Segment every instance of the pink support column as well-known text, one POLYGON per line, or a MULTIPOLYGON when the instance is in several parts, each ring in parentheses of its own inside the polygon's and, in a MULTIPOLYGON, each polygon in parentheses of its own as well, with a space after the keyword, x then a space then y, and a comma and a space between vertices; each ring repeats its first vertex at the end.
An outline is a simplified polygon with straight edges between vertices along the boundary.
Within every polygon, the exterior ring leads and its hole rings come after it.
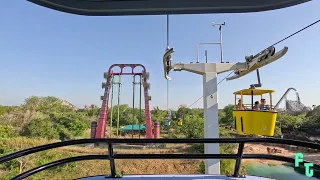
POLYGON ((148 88, 146 86, 147 80, 144 76, 144 83, 143 81, 144 87, 144 92, 145 108, 145 113, 146 129, 146 138, 151 138, 153 137, 152 128, 152 123, 150 110, 149 99, 148 88))
POLYGON ((108 113, 108 109, 109 95, 111 84, 111 72, 109 71, 108 73, 109 77, 107 79, 107 83, 105 89, 103 98, 102 103, 102 104, 99 115, 99 119, 96 131, 96 137, 94 138, 104 138, 105 136, 106 128, 106 124, 108 113))
POLYGON ((160 123, 158 122, 154 122, 154 137, 155 139, 159 139, 160 137, 160 123))

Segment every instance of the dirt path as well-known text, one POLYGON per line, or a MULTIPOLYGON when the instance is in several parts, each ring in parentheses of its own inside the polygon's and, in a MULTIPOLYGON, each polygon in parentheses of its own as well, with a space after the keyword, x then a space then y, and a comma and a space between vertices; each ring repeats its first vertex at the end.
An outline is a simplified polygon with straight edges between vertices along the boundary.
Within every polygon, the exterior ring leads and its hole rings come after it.
MULTIPOLYGON (((131 159, 129 160, 115 160, 116 164, 117 171, 120 172, 122 171, 126 174, 183 174, 198 174, 198 171, 201 160, 184 160, 176 159, 170 160, 160 159, 156 160, 152 159, 131 159)), ((189 146, 187 145, 171 145, 166 148, 162 149, 121 149, 115 148, 113 153, 124 154, 153 154, 158 153, 163 154, 180 153, 184 153, 189 146)), ((109 168, 109 164, 104 162, 98 161, 85 161, 79 165, 78 164, 78 168, 82 168, 81 173, 85 173, 86 176, 97 174, 100 174, 109 168), (86 167, 91 170, 86 170, 86 167), (90 168, 94 166, 96 168, 90 168)), ((83 155, 86 154, 107 154, 106 148, 79 147, 75 146, 70 146, 68 147, 57 148, 56 151, 64 151, 71 152, 83 155)))
MULTIPOLYGON (((295 152, 291 152, 283 148, 274 146, 268 146, 260 144, 245 144, 244 151, 245 154, 268 154, 268 152, 267 148, 276 148, 276 149, 281 151, 281 153, 272 153, 272 155, 276 155, 285 156, 289 157, 294 156, 295 152)), ((286 162, 272 160, 256 159, 244 159, 243 162, 257 163, 266 164, 283 164, 286 162)), ((235 153, 237 152, 237 148, 234 152, 235 153)))
MULTIPOLYGON (((269 153, 273 155, 276 155, 290 157, 294 158, 294 157, 297 152, 301 152, 304 153, 304 159, 307 161, 312 162, 318 164, 320 163, 320 154, 319 152, 313 153, 305 153, 301 151, 290 151, 284 148, 276 146, 277 145, 270 146, 259 144, 246 144, 244 149, 244 153, 247 154, 269 154, 268 151, 267 148, 273 149, 273 148, 277 149, 278 152, 276 153, 269 153)), ((243 162, 255 163, 270 164, 285 164, 286 162, 270 160, 256 159, 244 159, 243 162)), ((237 149, 233 152, 236 153, 237 149)))

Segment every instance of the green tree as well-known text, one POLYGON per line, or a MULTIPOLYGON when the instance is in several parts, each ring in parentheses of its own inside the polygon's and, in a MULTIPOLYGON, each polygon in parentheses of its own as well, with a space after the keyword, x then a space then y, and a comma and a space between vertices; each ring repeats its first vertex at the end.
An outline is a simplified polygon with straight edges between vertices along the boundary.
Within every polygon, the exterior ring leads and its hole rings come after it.
POLYGON ((233 115, 234 105, 228 104, 230 105, 225 106, 223 109, 224 115, 221 119, 220 123, 228 125, 233 125, 234 120, 233 115))
POLYGON ((23 108, 33 111, 35 111, 40 104, 40 97, 34 96, 32 96, 26 99, 25 100, 23 105, 22 106, 23 108))
POLYGON ((224 111, 222 110, 224 109, 219 109, 218 112, 218 119, 219 123, 223 123, 221 121, 222 119, 225 115, 224 111))
POLYGON ((0 125, 0 138, 11 138, 16 136, 17 135, 12 126, 8 125, 0 125))
POLYGON ((307 113, 306 116, 307 117, 320 117, 320 106, 315 107, 313 110, 312 110, 307 113))
POLYGON ((51 119, 35 119, 31 121, 23 128, 22 135, 30 137, 39 137, 51 139, 58 139, 59 137, 59 135, 57 130, 53 125, 51 119))
POLYGON ((59 113, 64 112, 68 112, 72 111, 72 107, 68 106, 69 105, 64 105, 62 101, 61 100, 57 98, 52 96, 44 97, 30 96, 32 97, 27 98, 22 106, 24 109, 34 111, 38 111, 49 114, 50 113, 56 112, 59 113))
POLYGON ((48 116, 40 112, 38 112, 27 110, 25 112, 25 110, 21 108, 17 108, 7 113, 6 113, 0 116, 0 124, 7 125, 14 127, 14 129, 19 131, 27 124, 33 119, 40 119, 47 118, 48 116))
POLYGON ((65 112, 70 112, 74 109, 73 108, 67 105, 64 105, 61 100, 55 97, 49 96, 47 97, 41 98, 40 105, 39 104, 38 110, 45 113, 60 112, 60 113, 65 112))
POLYGON ((194 115, 186 115, 183 121, 183 127, 180 128, 180 132, 187 138, 203 138, 204 136, 204 119, 198 116, 194 115))
POLYGON ((67 128, 60 124, 56 124, 55 127, 57 129, 59 136, 60 139, 63 140, 70 140, 74 138, 75 134, 68 130, 67 128))
MULTIPOLYGON (((60 114, 55 117, 54 116, 53 122, 54 122, 56 126, 60 125, 61 125, 69 131, 74 135, 81 135, 86 129, 90 127, 90 122, 86 120, 87 119, 80 114, 76 113, 63 113, 61 114, 60 114)), ((60 128, 58 129, 62 129, 64 128, 60 128)), ((60 127, 62 126, 59 126, 60 127)), ((64 131, 65 133, 65 130, 64 131)))
POLYGON ((278 123, 281 127, 281 131, 284 132, 294 131, 295 130, 301 126, 304 121, 305 120, 303 116, 294 116, 289 114, 283 113, 278 113, 277 118, 278 123))
POLYGON ((192 114, 201 117, 199 118, 204 118, 204 113, 203 109, 199 108, 194 108, 192 109, 191 110, 192 114))
POLYGON ((151 116, 152 120, 152 121, 156 122, 154 121, 160 122, 161 126, 164 126, 165 125, 165 121, 167 113, 168 112, 164 110, 160 110, 159 107, 154 107, 153 111, 152 109, 151 111, 152 117, 151 116))
POLYGON ((193 115, 194 110, 193 112, 192 109, 188 108, 187 105, 180 105, 177 111, 177 116, 180 118, 184 119, 184 117, 189 115, 193 115))
POLYGON ((303 131, 314 134, 319 134, 320 124, 320 106, 318 106, 313 109, 313 110, 308 112, 305 117, 304 121, 301 126, 303 131))
POLYGON ((13 108, 6 106, 1 106, 0 104, 0 116, 5 114, 8 113, 13 110, 13 108))
POLYGON ((94 117, 98 117, 100 112, 100 110, 101 108, 94 106, 94 108, 91 108, 90 106, 90 108, 86 110, 87 109, 80 109, 76 111, 78 112, 82 112, 86 113, 86 116, 94 117))
MULTIPOLYGON (((120 126, 122 126, 132 124, 133 113, 133 109, 126 104, 121 104, 123 105, 119 105, 119 113, 120 111, 119 122, 120 126)), ((117 125, 118 115, 118 106, 114 106, 112 112, 112 116, 113 126, 115 126, 117 125)), ((139 113, 136 109, 135 111, 135 115, 134 119, 136 123, 137 122, 139 113)), ((108 111, 108 119, 107 119, 110 124, 111 112, 111 108, 109 108, 108 111)))

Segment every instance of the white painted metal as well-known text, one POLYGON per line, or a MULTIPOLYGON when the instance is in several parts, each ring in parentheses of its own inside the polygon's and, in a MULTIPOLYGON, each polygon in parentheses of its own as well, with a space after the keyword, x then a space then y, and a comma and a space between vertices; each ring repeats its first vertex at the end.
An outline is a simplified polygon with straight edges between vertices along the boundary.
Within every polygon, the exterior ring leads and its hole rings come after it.
MULTIPOLYGON (((206 72, 217 72, 218 74, 233 70, 245 69, 246 67, 246 63, 242 63, 238 62, 240 63, 190 63, 186 64, 178 63, 174 64, 173 67, 170 67, 175 71, 180 71, 182 70, 202 75, 206 72)), ((165 77, 168 77, 168 73, 167 76, 165 73, 165 77)))
POLYGON ((164 73, 165 77, 167 80, 171 80, 170 76, 169 78, 169 73, 172 67, 171 63, 172 61, 171 55, 174 51, 175 53, 174 48, 169 48, 169 46, 166 50, 166 51, 163 57, 163 61, 164 73))
MULTIPOLYGON (((196 174, 194 175, 125 175, 120 179, 123 180, 178 180, 176 179, 183 180, 198 180, 202 179, 211 180, 275 180, 273 179, 261 177, 251 176, 247 176, 244 178, 240 178, 228 177, 224 175, 208 175, 196 174)), ((104 176, 93 176, 95 177, 90 177, 80 178, 77 180, 114 180, 112 179, 117 180, 120 178, 107 178, 104 176)))
MULTIPOLYGON (((204 137, 217 138, 219 138, 219 134, 218 111, 218 102, 217 79, 217 72, 206 72, 203 76, 203 102, 204 108, 203 106, 204 112, 204 137)), ((209 159, 205 160, 205 174, 220 174, 220 160, 218 159, 209 159)), ((219 144, 215 143, 214 144, 210 144, 206 143, 205 145, 204 143, 204 153, 207 154, 218 154, 220 153, 219 148, 219 144)))
MULTIPOLYGON (((199 46, 202 45, 217 44, 221 45, 221 43, 219 42, 208 42, 204 43, 197 43, 196 45, 197 57, 197 61, 195 62, 200 63, 199 52, 199 46)), ((220 49, 221 55, 222 53, 222 49, 220 49)), ((222 57, 221 60, 222 62, 222 57)))
POLYGON ((212 44, 219 44, 220 46, 220 57, 221 61, 219 62, 223 63, 223 54, 222 39, 222 26, 226 25, 225 24, 225 21, 222 25, 221 23, 219 24, 212 22, 212 26, 215 27, 215 26, 219 26, 220 38, 220 42, 211 42, 197 43, 196 50, 197 48, 197 61, 195 62, 200 63, 199 58, 199 45, 212 44))
POLYGON ((268 58, 262 60, 261 58, 263 55, 258 56, 258 57, 253 59, 248 65, 249 66, 248 69, 235 71, 235 75, 232 76, 228 78, 225 79, 228 80, 233 80, 241 77, 250 73, 251 72, 255 71, 255 70, 267 65, 277 60, 286 54, 288 50, 288 47, 284 47, 284 48, 276 53, 272 56, 268 56, 268 58))
MULTIPOLYGON (((204 76, 203 77, 203 94, 204 116, 204 134, 205 138, 219 138, 218 111, 218 102, 217 79, 217 74, 229 71, 237 68, 237 64, 229 63, 207 63, 183 64, 179 63, 174 65, 173 68, 174 71, 179 71, 183 70, 204 76)), ((205 162, 205 170, 206 174, 220 174, 220 159, 207 159, 205 162)), ((205 144, 205 154, 219 154, 219 144, 205 144)), ((241 68, 243 64, 240 63, 239 65, 241 68)))
MULTIPOLYGON (((218 119, 218 103, 217 80, 217 74, 233 70, 238 71, 242 69, 246 69, 248 67, 247 62, 243 63, 194 63, 186 64, 178 63, 171 66, 171 55, 175 50, 172 48, 167 50, 163 58, 164 72, 165 78, 170 81, 169 73, 172 68, 175 71, 179 71, 183 70, 204 76, 203 77, 203 95, 204 117, 204 134, 205 138, 219 138, 218 119)), ((252 69, 247 70, 242 74, 238 74, 237 77, 233 76, 234 79, 238 78, 248 73, 272 62, 281 57, 286 53, 288 48, 286 46, 284 49, 270 57, 262 61, 258 62, 257 66, 254 65, 252 69)), ((220 159, 209 159, 205 161, 205 170, 206 174, 220 174, 220 159)), ((205 144, 205 154, 219 154, 219 144, 205 144)))
MULTIPOLYGON (((175 71, 179 71, 183 70, 204 76, 203 77, 203 96, 204 118, 204 134, 205 138, 219 138, 218 119, 218 103, 217 80, 217 75, 221 73, 233 70, 236 72, 236 75, 226 79, 229 80, 236 79, 245 75, 255 70, 273 62, 278 59, 285 55, 288 49, 287 46, 280 51, 274 54, 273 55, 274 51, 264 51, 267 53, 262 53, 257 55, 251 60, 241 63, 239 62, 235 64, 233 63, 198 63, 198 58, 196 63, 185 64, 179 63, 172 65, 172 60, 171 55, 174 51, 174 49, 168 47, 163 57, 164 75, 167 80, 171 80, 169 73, 172 68, 175 71)), ((220 174, 220 159, 207 159, 205 162, 205 170, 206 174, 220 174)), ((205 154, 219 154, 219 144, 205 144, 205 154)))

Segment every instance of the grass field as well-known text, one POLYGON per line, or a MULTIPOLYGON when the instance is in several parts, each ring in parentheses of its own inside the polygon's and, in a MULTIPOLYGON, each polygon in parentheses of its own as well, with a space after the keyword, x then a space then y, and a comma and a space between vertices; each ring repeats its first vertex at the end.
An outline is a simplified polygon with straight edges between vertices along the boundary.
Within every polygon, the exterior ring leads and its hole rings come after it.
MULTIPOLYGON (((78 146, 68 146, 37 153, 16 160, 0 166, 0 180, 8 179, 19 173, 34 167, 63 158, 75 156, 94 154, 107 154, 107 149, 105 148, 82 147, 78 146)), ((116 168, 117 172, 122 172, 125 174, 198 174, 199 170, 200 160, 116 160, 116 168)), ((46 170, 28 179, 70 179, 99 174, 109 174, 109 161, 105 160, 92 160, 90 161, 84 161, 73 163, 57 168, 46 170)), ((19 137, 20 138, 4 139, 0 140, 0 148, 4 151, 13 152, 18 150, 50 143, 55 142, 42 139, 31 139, 19 137)), ((174 145, 172 146, 168 146, 164 149, 139 149, 135 148, 131 149, 120 148, 115 146, 114 153, 129 153, 133 154, 138 153, 185 153, 188 149, 188 145, 174 145)))

